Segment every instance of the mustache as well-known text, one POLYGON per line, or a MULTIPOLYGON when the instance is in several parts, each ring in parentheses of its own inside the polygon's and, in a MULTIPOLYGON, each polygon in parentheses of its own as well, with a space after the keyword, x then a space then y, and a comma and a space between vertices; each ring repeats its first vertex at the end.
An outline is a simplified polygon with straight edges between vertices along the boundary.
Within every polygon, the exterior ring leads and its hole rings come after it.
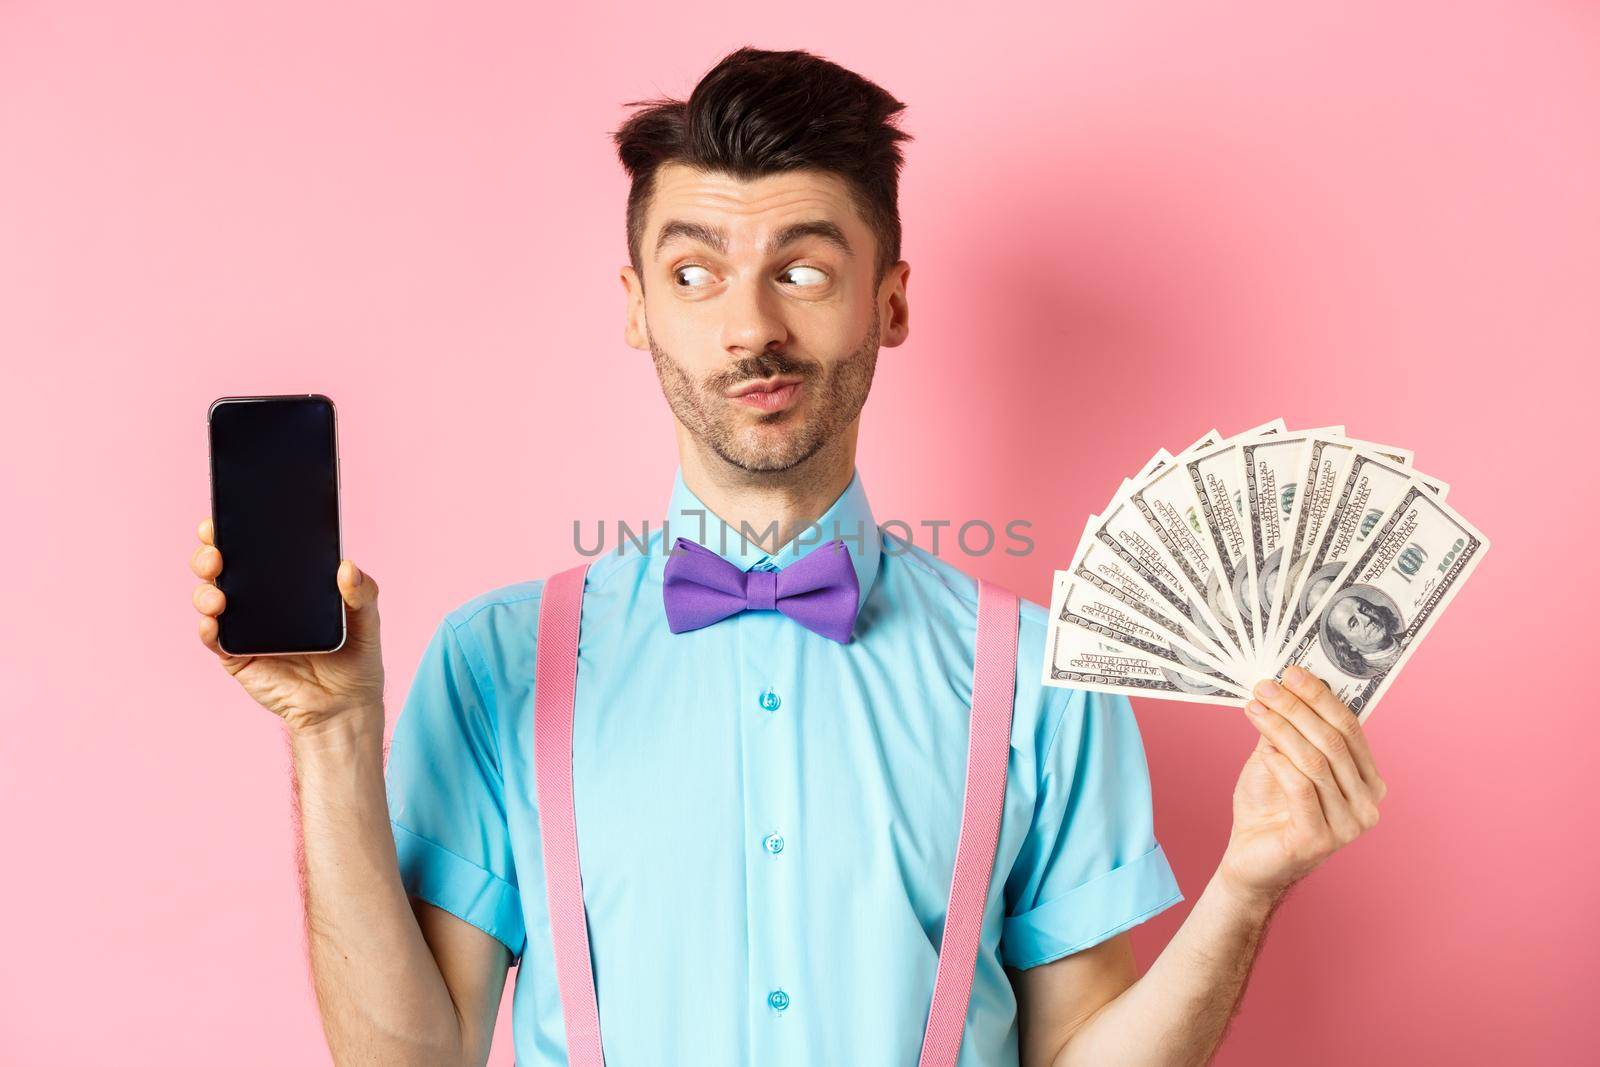
POLYGON ((746 382, 761 380, 781 375, 812 379, 819 373, 820 365, 811 360, 803 360, 780 353, 765 353, 737 361, 722 372, 707 379, 707 387, 719 391, 725 391, 746 382))

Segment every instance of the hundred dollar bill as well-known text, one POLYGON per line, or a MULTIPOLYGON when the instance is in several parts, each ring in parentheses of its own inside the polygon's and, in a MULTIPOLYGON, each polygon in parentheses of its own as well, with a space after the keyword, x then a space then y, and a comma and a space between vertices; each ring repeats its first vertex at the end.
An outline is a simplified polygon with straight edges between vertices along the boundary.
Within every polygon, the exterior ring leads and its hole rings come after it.
MULTIPOLYGON (((1203 595, 1185 572, 1191 568, 1191 560, 1184 557, 1167 530, 1146 518, 1151 508, 1134 502, 1143 486, 1136 486, 1119 501, 1114 501, 1093 527, 1094 537, 1118 555, 1142 581, 1158 592, 1167 603, 1169 612, 1176 615, 1193 628, 1219 634, 1227 658, 1243 664, 1239 641, 1230 620, 1213 615, 1203 601, 1203 595)), ((1169 463, 1151 475, 1152 481, 1181 468, 1169 463)))
POLYGON ((1163 466, 1172 461, 1174 457, 1165 449, 1161 447, 1133 478, 1124 478, 1107 506, 1106 511, 1125 498, 1130 490, 1163 466))
POLYGON ((1215 565, 1220 571, 1219 591, 1225 591, 1240 626, 1240 636, 1254 648, 1259 644, 1259 629, 1244 589, 1247 572, 1244 560, 1245 542, 1242 495, 1236 475, 1238 447, 1246 440, 1284 432, 1286 428, 1281 418, 1245 431, 1183 461, 1195 500, 1199 507, 1198 527, 1208 542, 1208 549, 1215 565))
POLYGON ((1380 530, 1338 579, 1316 615, 1294 641, 1276 675, 1289 665, 1298 665, 1328 683, 1337 697, 1365 723, 1397 674, 1489 548, 1489 541, 1426 486, 1413 482, 1406 489, 1380 530))
POLYGON ((1165 448, 1160 448, 1132 479, 1124 479, 1123 486, 1125 487, 1132 483, 1140 481, 1167 463, 1172 461, 1173 457, 1165 448))
POLYGON ((1244 594, 1251 617, 1264 621, 1258 624, 1263 630, 1270 615, 1269 599, 1276 591, 1268 584, 1275 578, 1282 551, 1284 533, 1296 493, 1295 472, 1298 458, 1309 437, 1303 431, 1242 442, 1238 450, 1236 474, 1242 489, 1244 513, 1246 581, 1244 594))
MULTIPOLYGON (((1139 512, 1166 551, 1169 563, 1180 572, 1188 588, 1199 592, 1207 618, 1216 621, 1235 656, 1230 657, 1246 663, 1253 655, 1252 647, 1243 636, 1230 592, 1225 585, 1225 573, 1214 549, 1187 465, 1180 456, 1130 493, 1126 502, 1139 512)), ((1215 443, 1188 454, 1197 457, 1208 455, 1217 447, 1215 443)))
MULTIPOLYGON (((1327 434, 1320 432, 1307 432, 1306 443, 1301 447, 1293 483, 1297 487, 1290 507, 1282 550, 1277 556, 1276 572, 1258 580, 1262 592, 1268 599, 1265 633, 1277 638, 1290 594, 1312 546, 1314 536, 1321 530, 1337 492, 1348 472, 1351 460, 1357 449, 1364 449, 1409 467, 1413 455, 1409 450, 1345 437, 1341 434, 1327 434)), ((1275 658, 1282 644, 1264 639, 1261 653, 1275 658)))
POLYGON ((1200 450, 1213 447, 1223 439, 1219 431, 1214 428, 1207 431, 1174 457, 1174 462, 1180 462, 1200 450))
POLYGON ((1136 696, 1150 696, 1180 701, 1244 707, 1247 699, 1217 685, 1132 651, 1120 644, 1080 627, 1057 625, 1051 628, 1041 681, 1046 685, 1136 696))
POLYGON ((1283 648, 1292 643, 1305 621, 1314 614, 1348 561, 1363 551, 1369 538, 1412 484, 1422 484, 1442 500, 1449 488, 1446 483, 1421 473, 1388 457, 1357 449, 1349 455, 1349 466, 1340 478, 1340 488, 1300 564, 1292 568, 1289 577, 1294 584, 1284 595, 1284 607, 1274 639, 1273 652, 1280 657, 1283 648))
MULTIPOLYGON (((1174 455, 1161 447, 1133 478, 1124 478, 1112 500, 1113 504, 1124 497, 1131 487, 1141 483, 1162 467, 1175 460, 1174 455)), ((1186 457, 1201 448, 1213 446, 1221 440, 1218 431, 1213 427, 1180 453, 1179 457, 1186 457)), ((1242 432, 1240 437, 1267 432, 1281 432, 1284 428, 1284 421, 1280 418, 1242 432)))
POLYGON ((1057 571, 1050 622, 1052 627, 1062 625, 1082 628, 1143 654, 1155 662, 1159 662, 1217 686, 1243 694, 1244 689, 1211 658, 1170 632, 1157 619, 1144 615, 1137 604, 1126 604, 1114 594, 1114 590, 1096 585, 1093 575, 1080 580, 1068 572, 1057 571))
POLYGON ((1163 634, 1153 632, 1148 635, 1127 632, 1125 619, 1119 619, 1115 625, 1079 611, 1094 611, 1094 599, 1083 595, 1083 586, 1067 582, 1062 587, 1062 603, 1051 618, 1059 628, 1083 630, 1131 654, 1138 654, 1159 667, 1175 685, 1184 686, 1184 677, 1194 680, 1202 691, 1248 696, 1245 688, 1211 665, 1195 665, 1194 659, 1179 652, 1163 634))
MULTIPOLYGON (((1209 429, 1175 457, 1162 448, 1132 479, 1125 479, 1103 513, 1110 513, 1137 488, 1143 485, 1170 463, 1175 463, 1219 447, 1224 441, 1264 434, 1283 432, 1286 427, 1283 418, 1277 418, 1243 431, 1232 438, 1224 439, 1215 428, 1209 429)), ((1225 592, 1213 581, 1205 592, 1208 598, 1207 612, 1195 615, 1194 624, 1205 634, 1206 642, 1197 641, 1231 664, 1243 669, 1245 662, 1242 651, 1217 636, 1218 626, 1206 621, 1232 617, 1232 594, 1225 592)), ((1210 557, 1206 570, 1214 571, 1218 562, 1200 525, 1198 513, 1189 506, 1189 524, 1200 537, 1201 547, 1210 557)))
MULTIPOLYGON (((1243 442, 1239 451, 1238 475, 1242 485, 1246 534, 1247 595, 1252 615, 1261 621, 1262 630, 1270 622, 1273 602, 1279 596, 1280 572, 1284 557, 1285 541, 1297 502, 1301 461, 1310 440, 1319 434, 1328 436, 1323 430, 1301 431, 1243 442)), ((1262 665, 1252 661, 1252 670, 1262 665)))
POLYGON ((1169 600, 1140 578, 1122 556, 1093 536, 1093 529, 1100 516, 1090 516, 1088 527, 1069 568, 1071 575, 1077 580, 1086 582, 1119 601, 1151 625, 1160 628, 1177 640, 1179 648, 1194 649, 1204 659, 1239 672, 1233 676, 1239 678, 1243 665, 1234 662, 1225 652, 1222 641, 1202 620, 1186 618, 1175 610, 1169 600))

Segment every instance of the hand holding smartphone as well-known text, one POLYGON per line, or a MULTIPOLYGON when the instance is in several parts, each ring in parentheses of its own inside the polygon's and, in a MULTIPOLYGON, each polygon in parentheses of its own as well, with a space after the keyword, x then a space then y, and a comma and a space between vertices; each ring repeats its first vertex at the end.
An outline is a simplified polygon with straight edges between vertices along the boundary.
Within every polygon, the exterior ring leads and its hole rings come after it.
POLYGON ((208 411, 212 516, 199 527, 200 544, 190 566, 204 582, 193 598, 202 616, 201 637, 251 695, 294 727, 320 724, 347 708, 375 709, 382 728, 382 679, 375 583, 341 556, 338 452, 334 402, 322 394, 220 397, 208 411))

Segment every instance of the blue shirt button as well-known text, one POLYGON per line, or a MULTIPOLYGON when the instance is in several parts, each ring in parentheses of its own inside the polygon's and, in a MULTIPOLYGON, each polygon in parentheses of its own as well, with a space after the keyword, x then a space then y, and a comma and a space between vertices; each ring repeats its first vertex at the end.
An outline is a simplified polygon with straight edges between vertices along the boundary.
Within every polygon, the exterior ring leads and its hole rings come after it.
POLYGON ((784 840, 781 835, 775 833, 769 835, 764 839, 763 844, 769 853, 776 854, 781 852, 784 847, 784 840))
POLYGON ((790 1000, 787 993, 780 989, 771 992, 768 997, 768 1002, 771 1007, 776 1010, 781 1011, 785 1010, 789 1005, 790 1000))
POLYGON ((781 701, 777 693, 769 689, 761 694, 759 698, 759 704, 764 710, 771 711, 777 710, 781 703, 781 701))

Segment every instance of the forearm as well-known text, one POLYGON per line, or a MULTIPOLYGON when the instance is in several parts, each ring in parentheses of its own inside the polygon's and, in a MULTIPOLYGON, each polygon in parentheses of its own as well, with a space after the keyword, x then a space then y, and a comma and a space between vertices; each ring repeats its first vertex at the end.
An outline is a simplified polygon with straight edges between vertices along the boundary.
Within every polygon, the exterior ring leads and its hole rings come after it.
POLYGON ((1207 1063, 1220 1042, 1239 1001, 1275 903, 1248 901, 1231 893, 1214 876, 1181 927, 1146 974, 1077 1029, 1055 1059, 1052 1067, 1081 1067, 1111 1063, 1153 1067, 1190 1067, 1207 1063))
POLYGON ((381 707, 361 716, 348 715, 315 735, 289 734, 301 848, 301 875, 313 982, 329 1046, 337 1063, 448 1064, 462 1062, 462 1027, 446 983, 422 933, 401 882, 388 813, 383 774, 383 716, 381 707))

